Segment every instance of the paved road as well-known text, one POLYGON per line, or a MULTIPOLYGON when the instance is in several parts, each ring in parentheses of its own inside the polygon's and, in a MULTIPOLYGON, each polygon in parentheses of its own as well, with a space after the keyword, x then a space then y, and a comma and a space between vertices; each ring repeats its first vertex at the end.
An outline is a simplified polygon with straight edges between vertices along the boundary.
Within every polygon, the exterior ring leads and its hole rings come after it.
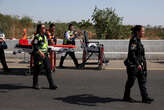
MULTIPOLYGON (((7 64, 9 67, 10 68, 25 68, 29 67, 30 64, 29 64, 28 60, 23 60, 25 59, 21 58, 15 57, 17 58, 6 58, 7 62, 7 64), (26 61, 28 62, 25 62, 26 61)), ((124 60, 109 60, 109 62, 106 66, 106 64, 104 64, 103 69, 108 70, 120 70, 125 69, 124 60)), ((164 72, 164 60, 147 60, 147 69, 150 70, 163 70, 164 72)), ((70 67, 74 66, 74 65, 73 61, 69 59, 70 60, 66 59, 68 60, 65 60, 63 65, 66 67, 70 67)), ((86 65, 86 67, 94 67, 95 69, 99 66, 97 65, 86 65)), ((56 62, 57 67, 59 65, 59 61, 61 60, 57 59, 56 62)), ((96 62, 96 60, 89 60, 89 62, 96 62)), ((81 61, 82 62, 80 58, 78 61, 80 65, 81 61)), ((0 68, 2 68, 2 66, 0 63, 0 68)))
MULTIPOLYGON (((0 110, 164 110, 164 71, 149 71, 148 80, 148 89, 151 95, 156 101, 151 104, 133 103, 122 102, 122 97, 124 89, 124 85, 126 81, 126 74, 125 70, 105 70, 99 71, 91 69, 82 70, 78 70, 70 68, 62 69, 57 69, 55 75, 55 82, 60 87, 56 90, 51 90, 47 89, 48 85, 46 78, 42 75, 39 80, 42 87, 42 90, 35 90, 31 89, 32 80, 32 76, 23 76, 24 69, 20 68, 21 69, 14 69, 7 75, 4 73, 0 72, 0 110)), ((132 96, 139 101, 141 100, 139 89, 137 83, 136 83, 132 90, 132 96)))

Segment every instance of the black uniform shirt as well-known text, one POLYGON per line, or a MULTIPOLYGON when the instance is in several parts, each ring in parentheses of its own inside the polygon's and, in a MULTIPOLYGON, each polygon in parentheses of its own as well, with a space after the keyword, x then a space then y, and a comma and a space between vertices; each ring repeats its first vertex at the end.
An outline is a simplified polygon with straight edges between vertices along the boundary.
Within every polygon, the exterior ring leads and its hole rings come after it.
POLYGON ((142 44, 140 39, 136 37, 132 37, 129 43, 128 56, 129 60, 135 65, 137 66, 142 65, 142 63, 146 61, 145 55, 145 51, 143 45, 144 44, 142 44))

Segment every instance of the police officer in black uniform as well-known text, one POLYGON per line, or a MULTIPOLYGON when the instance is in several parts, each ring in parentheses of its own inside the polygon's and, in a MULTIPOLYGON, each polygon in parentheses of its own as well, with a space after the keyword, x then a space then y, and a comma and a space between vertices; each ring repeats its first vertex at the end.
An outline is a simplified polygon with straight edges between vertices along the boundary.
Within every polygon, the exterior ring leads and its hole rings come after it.
POLYGON ((136 26, 132 28, 132 38, 130 39, 128 53, 128 57, 124 62, 127 68, 127 72, 128 78, 125 86, 125 90, 123 100, 125 101, 132 102, 136 102, 136 100, 132 99, 130 96, 130 91, 134 84, 136 77, 138 80, 138 82, 142 98, 142 102, 145 103, 149 103, 149 104, 155 99, 153 99, 148 96, 147 87, 146 89, 147 75, 147 68, 146 64, 145 51, 142 43, 141 42, 141 37, 145 36, 144 35, 144 27, 140 25, 136 25, 136 26))
POLYGON ((41 71, 44 69, 46 70, 46 74, 49 84, 49 88, 51 89, 55 89, 58 87, 54 84, 52 76, 51 67, 50 61, 48 57, 48 44, 47 39, 45 33, 45 25, 43 24, 39 24, 37 27, 37 32, 34 38, 33 43, 33 50, 34 62, 34 66, 33 81, 33 88, 36 89, 40 89, 38 82, 38 77, 41 71))
MULTIPOLYGON (((63 43, 65 45, 75 45, 75 39, 76 39, 78 35, 77 34, 79 33, 76 32, 73 24, 69 24, 68 31, 65 33, 63 43)), ((72 58, 74 63, 77 69, 78 68, 79 68, 78 60, 76 59, 74 51, 68 51, 70 52, 66 52, 65 55, 61 56, 60 63, 59 62, 59 67, 63 68, 61 67, 63 67, 63 63, 67 55, 68 55, 72 58)))
POLYGON ((7 46, 4 40, 4 38, 0 38, 0 58, 3 68, 4 72, 8 72, 9 70, 6 62, 4 50, 5 48, 6 50, 7 46), (5 45, 4 46, 4 44, 5 44, 5 45))

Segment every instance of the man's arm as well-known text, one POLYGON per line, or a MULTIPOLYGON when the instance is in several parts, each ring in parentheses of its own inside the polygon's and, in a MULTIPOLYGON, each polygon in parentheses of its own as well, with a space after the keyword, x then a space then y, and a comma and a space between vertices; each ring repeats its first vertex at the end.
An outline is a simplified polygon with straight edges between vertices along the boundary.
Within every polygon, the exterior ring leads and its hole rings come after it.
POLYGON ((76 30, 71 37, 69 33, 70 32, 66 32, 65 36, 67 40, 69 40, 76 39, 78 35, 78 32, 76 30))
POLYGON ((41 57, 42 55, 42 58, 46 58, 45 57, 44 53, 39 50, 39 45, 38 47, 39 43, 39 41, 35 36, 32 46, 33 44, 33 49, 34 53, 38 53, 41 57))

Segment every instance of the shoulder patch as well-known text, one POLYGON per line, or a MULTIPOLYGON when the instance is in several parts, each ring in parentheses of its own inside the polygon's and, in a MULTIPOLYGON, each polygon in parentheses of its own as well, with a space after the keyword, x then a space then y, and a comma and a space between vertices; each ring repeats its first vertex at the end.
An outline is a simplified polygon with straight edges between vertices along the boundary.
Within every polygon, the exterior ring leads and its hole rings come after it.
POLYGON ((132 44, 133 47, 136 47, 136 44, 132 44))
POLYGON ((133 43, 132 45, 131 43, 131 50, 134 50, 135 49, 137 45, 133 43))

